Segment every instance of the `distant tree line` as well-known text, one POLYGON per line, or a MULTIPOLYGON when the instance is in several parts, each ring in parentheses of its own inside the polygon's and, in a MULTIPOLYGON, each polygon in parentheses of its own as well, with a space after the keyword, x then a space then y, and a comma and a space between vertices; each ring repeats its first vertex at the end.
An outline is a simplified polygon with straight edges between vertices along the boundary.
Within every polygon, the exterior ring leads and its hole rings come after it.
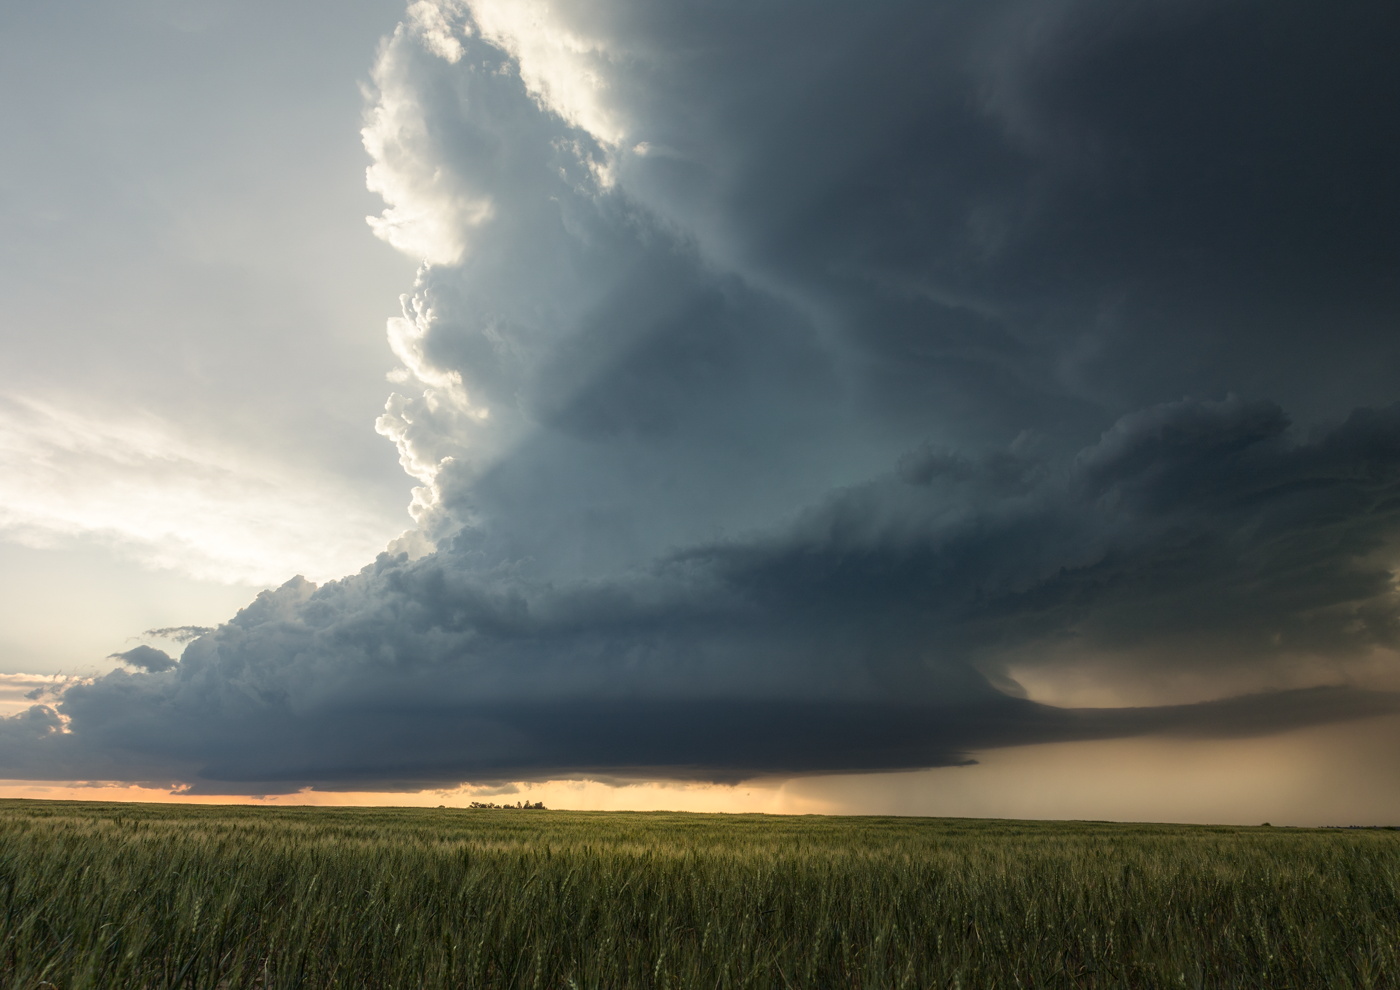
POLYGON ((527 802, 518 802, 513 805, 508 803, 500 805, 494 803, 473 801, 469 804, 468 808, 495 809, 543 810, 547 810, 542 801, 533 803, 527 802))

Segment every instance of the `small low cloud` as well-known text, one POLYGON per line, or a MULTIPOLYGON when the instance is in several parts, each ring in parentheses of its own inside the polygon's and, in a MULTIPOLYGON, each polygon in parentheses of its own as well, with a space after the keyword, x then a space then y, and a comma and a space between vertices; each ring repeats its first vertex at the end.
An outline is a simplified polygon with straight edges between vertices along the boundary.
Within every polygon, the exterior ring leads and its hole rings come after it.
POLYGON ((165 639, 182 644, 214 631, 214 627, 187 625, 185 626, 165 627, 145 630, 141 635, 144 637, 165 639))
POLYGON ((111 654, 108 659, 116 659, 125 664, 136 667, 150 673, 159 673, 173 669, 178 666, 178 662, 162 650, 145 645, 140 645, 125 652, 111 654))

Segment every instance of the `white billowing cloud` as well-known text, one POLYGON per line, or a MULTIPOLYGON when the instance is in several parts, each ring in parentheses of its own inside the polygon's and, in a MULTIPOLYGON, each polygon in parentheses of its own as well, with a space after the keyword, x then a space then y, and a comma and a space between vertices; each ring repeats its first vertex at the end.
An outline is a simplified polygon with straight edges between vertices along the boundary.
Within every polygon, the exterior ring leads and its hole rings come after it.
POLYGON ((623 110, 609 99, 609 74, 618 58, 607 41, 583 33, 577 24, 566 21, 559 5, 543 0, 469 0, 470 10, 482 37, 515 58, 526 90, 544 107, 609 147, 618 147, 625 141, 629 130, 623 110))
POLYGON ((413 78, 422 67, 411 50, 420 44, 451 64, 461 59, 461 43, 448 32, 444 6, 420 2, 410 10, 411 20, 401 25, 383 49, 372 76, 378 92, 362 133, 363 144, 374 162, 366 172, 367 189, 381 195, 389 207, 378 217, 366 217, 375 235, 406 254, 433 264, 452 265, 460 261, 469 246, 469 236, 494 216, 492 198, 483 191, 465 186, 458 172, 440 167, 447 153, 440 145, 441 136, 430 130, 418 102, 420 84, 413 78))
MULTIPOLYGON (((402 317, 391 318, 387 323, 388 339, 391 349, 412 376, 425 385, 450 393, 464 405, 467 401, 462 386, 461 371, 440 368, 430 361, 424 351, 424 339, 432 324, 433 316, 431 307, 421 295, 410 296, 406 294, 400 297, 404 313, 402 317)), ((483 409, 480 414, 484 418, 488 411, 483 409)))
POLYGON ((403 316, 387 320, 388 342, 403 366, 387 376, 396 383, 414 382, 421 387, 418 395, 391 394, 375 425, 377 432, 395 443, 403 470, 422 484, 412 490, 409 512, 417 527, 417 539, 396 543, 394 551, 407 550, 415 557, 454 530, 459 522, 444 511, 438 478, 450 466, 465 467, 464 456, 474 453, 479 458, 490 449, 491 407, 474 404, 463 383, 461 372, 436 364, 426 352, 427 340, 438 317, 423 287, 425 265, 413 294, 401 296, 403 316))
POLYGON ((462 44, 455 34, 453 20, 461 13, 462 5, 454 0, 419 0, 409 5, 406 13, 407 25, 429 51, 455 65, 462 58, 464 51, 462 44))
MULTIPOLYGON (((453 62, 426 43, 417 13, 385 43, 374 75, 379 88, 364 136, 374 161, 369 182, 391 205, 377 231, 396 246, 426 259, 411 294, 402 297, 402 315, 387 321, 389 346, 403 364, 388 377, 406 389, 390 397, 376 429, 396 444, 404 471, 419 481, 410 510, 425 538, 435 542, 475 516, 463 500, 451 508, 448 487, 460 494, 579 389, 579 376, 614 359, 620 340, 637 338, 632 319, 610 319, 622 336, 581 342, 565 364, 556 368, 562 344, 588 332, 592 312, 621 290, 630 298, 649 249, 636 237, 634 212, 611 185, 607 146, 530 94, 509 50, 469 27, 460 28, 463 54, 453 62), (424 222, 388 223, 421 209, 424 222), (480 210, 458 208, 465 201, 483 204, 480 210)), ((434 13, 458 24, 458 9, 438 4, 434 13)))
POLYGON ((386 403, 385 411, 376 422, 376 430, 396 444, 399 454, 399 461, 405 472, 422 483, 412 490, 409 513, 423 537, 431 542, 449 534, 457 525, 444 515, 439 476, 451 466, 459 462, 456 455, 463 445, 462 438, 470 429, 472 417, 454 400, 451 392, 426 388, 422 395, 413 398, 394 392, 386 403))
MULTIPOLYGON (((585 148, 576 140, 563 140, 555 147, 583 171, 582 184, 601 191, 612 187, 616 175, 608 150, 620 146, 629 132, 622 111, 609 98, 608 74, 616 59, 604 43, 565 23, 557 9, 542 3, 461 3, 456 0, 420 0, 409 7, 407 17, 383 47, 373 73, 376 90, 361 138, 374 163, 367 169, 367 188, 381 195, 389 206, 380 216, 366 218, 376 235, 406 254, 434 265, 458 265, 485 237, 484 229, 499 215, 498 190, 489 173, 461 169, 463 135, 436 127, 444 118, 427 108, 435 84, 470 73, 511 76, 540 107, 590 136, 599 148, 585 148), (466 65, 463 40, 477 34, 508 60, 493 67, 486 63, 466 65), (451 76, 440 73, 446 67, 457 67, 451 76)), ((478 145, 483 135, 467 136, 467 146, 478 145)), ((481 117, 473 106, 467 116, 481 117)), ((476 146, 466 156, 482 154, 476 146)))
POLYGON ((32 547, 60 546, 73 539, 90 539, 109 545, 146 566, 176 570, 201 580, 233 583, 275 584, 298 571, 322 580, 354 571, 383 548, 396 525, 341 481, 216 446, 185 436, 172 424, 148 417, 110 418, 11 396, 0 402, 0 537, 32 547))

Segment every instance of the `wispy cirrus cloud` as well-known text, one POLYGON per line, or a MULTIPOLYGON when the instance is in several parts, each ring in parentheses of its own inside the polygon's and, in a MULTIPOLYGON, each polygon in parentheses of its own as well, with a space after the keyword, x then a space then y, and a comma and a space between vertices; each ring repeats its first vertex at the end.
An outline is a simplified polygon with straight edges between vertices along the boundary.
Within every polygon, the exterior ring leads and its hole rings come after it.
POLYGON ((292 469, 251 449, 231 449, 206 442, 157 417, 132 413, 112 417, 11 395, 0 402, 0 535, 28 546, 60 546, 73 539, 99 540, 148 567, 177 570, 201 580, 235 583, 280 583, 289 571, 309 573, 324 579, 349 572, 382 549, 393 524, 338 479, 292 469))

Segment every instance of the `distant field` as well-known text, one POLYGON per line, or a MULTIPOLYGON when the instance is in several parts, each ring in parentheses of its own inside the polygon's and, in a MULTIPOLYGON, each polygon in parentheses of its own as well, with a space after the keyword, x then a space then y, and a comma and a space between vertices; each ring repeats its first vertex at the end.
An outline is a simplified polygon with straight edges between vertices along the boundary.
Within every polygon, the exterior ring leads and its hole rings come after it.
POLYGON ((1400 987, 1400 832, 879 818, 828 818, 498 810, 284 809, 0 801, 0 985, 18 990, 100 988, 320 988, 519 987, 523 988, 1144 987, 1400 987))

